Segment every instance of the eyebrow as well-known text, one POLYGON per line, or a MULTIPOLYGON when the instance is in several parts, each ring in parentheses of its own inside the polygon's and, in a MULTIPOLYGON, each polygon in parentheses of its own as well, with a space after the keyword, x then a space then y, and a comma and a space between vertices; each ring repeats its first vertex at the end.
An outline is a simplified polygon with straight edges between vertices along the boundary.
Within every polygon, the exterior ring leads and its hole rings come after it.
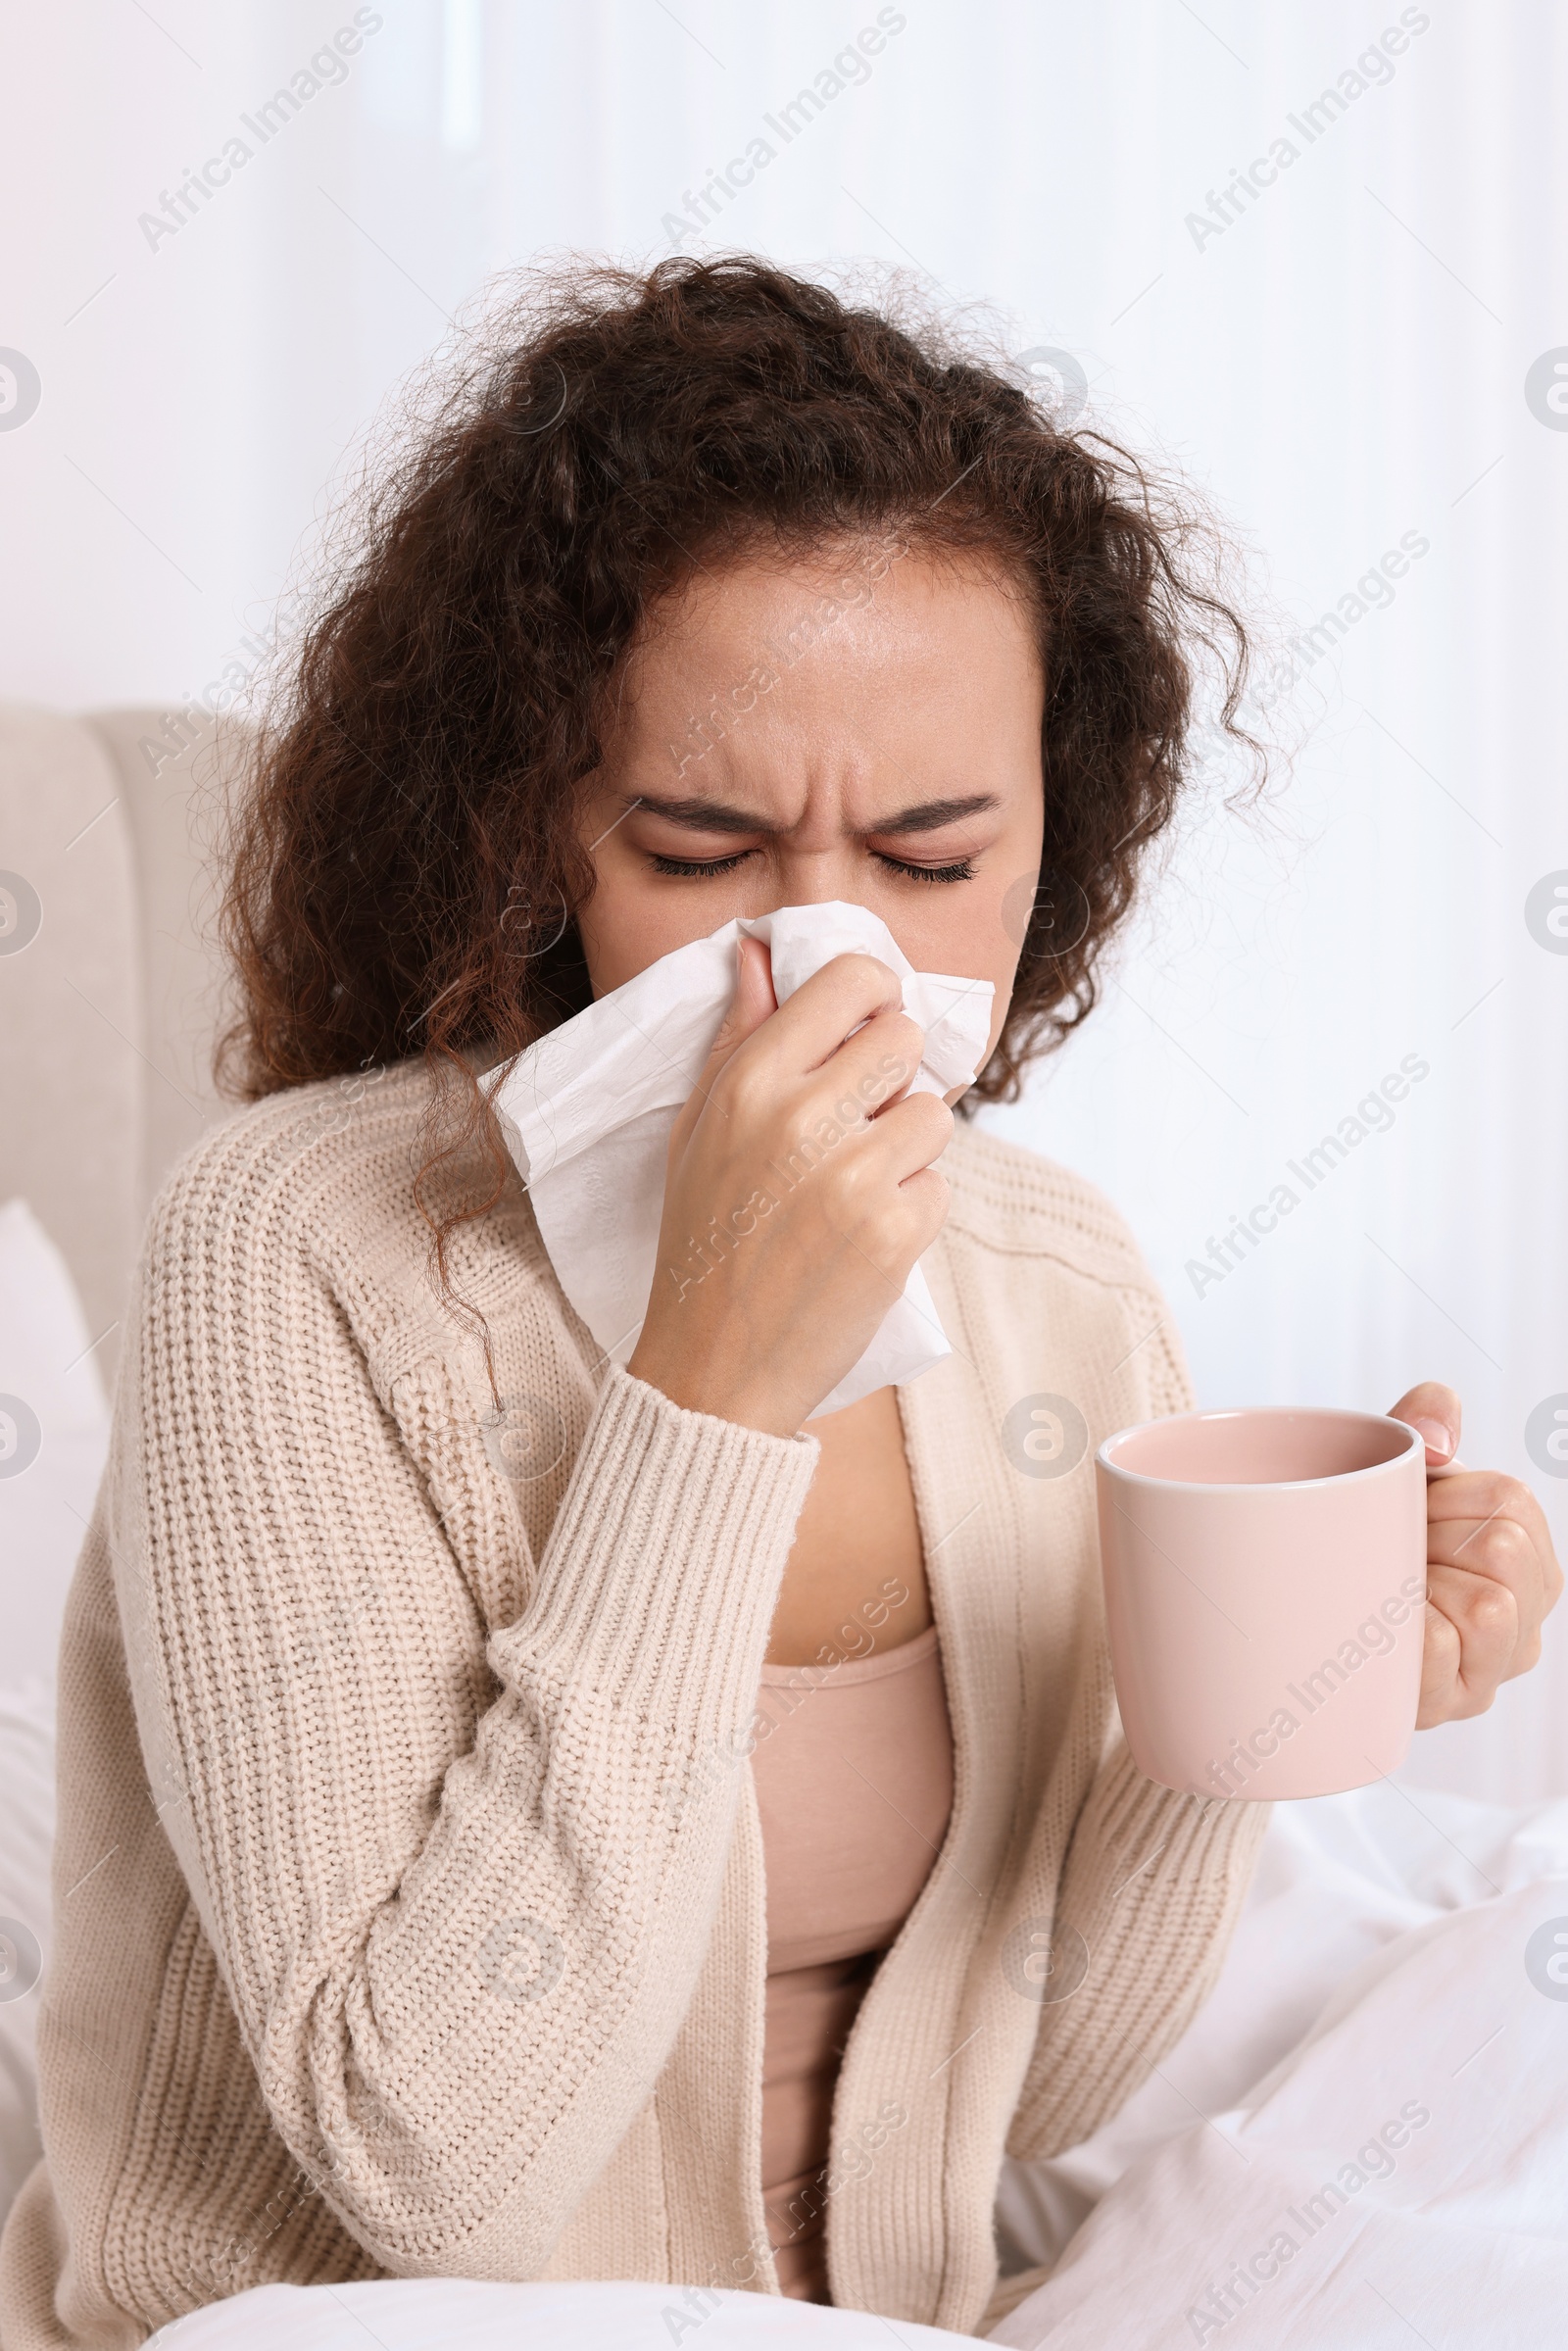
MULTIPOLYGON (((628 797, 627 812, 637 805, 680 828, 724 834, 774 834, 780 829, 759 814, 724 803, 696 798, 666 799, 646 794, 628 797)), ((937 830, 959 819, 998 809, 1001 798, 992 792, 914 804, 864 829, 865 834, 915 834, 937 830)))

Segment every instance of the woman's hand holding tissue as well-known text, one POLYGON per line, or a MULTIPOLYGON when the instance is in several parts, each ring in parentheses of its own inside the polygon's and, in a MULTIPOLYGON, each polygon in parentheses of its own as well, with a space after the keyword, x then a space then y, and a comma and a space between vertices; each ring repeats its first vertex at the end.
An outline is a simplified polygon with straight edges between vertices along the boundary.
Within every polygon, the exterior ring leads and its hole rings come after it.
POLYGON ((937 1095, 905 1092, 921 1061, 922 1031, 903 1010, 900 979, 868 955, 838 955, 776 1007, 766 948, 750 938, 741 942, 736 994, 702 1075, 671 1135, 658 1263, 645 1323, 627 1369, 680 1405, 779 1435, 794 1435, 861 1355, 946 1217, 948 1186, 933 1166, 952 1135, 952 1113, 937 1095))

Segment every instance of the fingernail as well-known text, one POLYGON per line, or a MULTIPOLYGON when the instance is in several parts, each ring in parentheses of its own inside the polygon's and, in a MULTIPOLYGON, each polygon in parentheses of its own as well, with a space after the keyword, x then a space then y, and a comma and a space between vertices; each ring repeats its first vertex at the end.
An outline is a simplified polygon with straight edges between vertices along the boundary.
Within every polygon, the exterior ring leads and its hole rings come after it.
POLYGON ((1452 1452, 1455 1441, 1452 1431, 1437 1420, 1429 1418, 1415 1418, 1410 1424, 1422 1437, 1429 1449, 1445 1457, 1452 1452))

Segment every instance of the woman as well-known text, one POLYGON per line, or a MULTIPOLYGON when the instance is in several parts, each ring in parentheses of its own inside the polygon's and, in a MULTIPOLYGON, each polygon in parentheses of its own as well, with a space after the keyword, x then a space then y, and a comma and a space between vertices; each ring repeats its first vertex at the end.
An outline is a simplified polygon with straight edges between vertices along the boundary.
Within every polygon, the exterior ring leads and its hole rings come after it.
MULTIPOLYGON (((1093 1003, 1093 966, 1180 784, 1197 643, 1241 640, 1115 453, 1058 433, 1004 377, 764 266, 738 260, 582 285, 475 382, 383 498, 363 556, 315 628, 243 821, 230 903, 249 1110, 190 1155, 151 1219, 105 1494, 74 1589, 63 1659, 59 1935, 41 2034, 46 2152, 4 2239, 0 2322, 8 2347, 132 2344, 181 2311, 260 2282, 416 2275, 667 2278, 676 2340, 731 2286, 787 2290, 974 2332, 1020 2290, 997 2285, 990 2214, 1000 2159, 1072 2144, 1113 2111, 1185 2028, 1213 1980, 1264 1822, 1261 1807, 1192 1799, 1142 1780, 1118 1736, 1099 1604, 1092 1486, 1082 1449, 1021 1441, 1083 1418, 1088 1440, 1191 1400, 1172 1325, 1124 1227, 1092 1188, 906 1090, 921 1042, 884 964, 843 956, 775 1008, 764 951, 744 950, 731 1010, 670 1145, 660 1271, 629 1365, 609 1368, 560 1287, 474 1078, 599 995, 737 914, 838 898, 880 913, 914 967, 991 980, 997 1006, 979 1099, 994 1099, 1093 1003), (919 1381, 813 1419, 921 1258, 954 1352, 919 1381), (700 1285, 663 1273, 858 1087, 862 1116, 700 1285)), ((1533 1657, 1557 1574, 1535 1502, 1505 1478, 1435 1480, 1425 1721, 1474 1710, 1533 1657)), ((1397 1407, 1452 1454, 1457 1401, 1424 1387, 1397 1407)))

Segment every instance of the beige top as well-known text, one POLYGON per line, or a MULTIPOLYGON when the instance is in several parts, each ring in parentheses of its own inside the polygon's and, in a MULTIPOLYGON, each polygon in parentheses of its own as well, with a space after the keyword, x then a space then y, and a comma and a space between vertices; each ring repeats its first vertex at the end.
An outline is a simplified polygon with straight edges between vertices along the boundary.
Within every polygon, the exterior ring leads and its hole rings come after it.
POLYGON ((786 2295, 828 2300, 821 2176, 828 2162, 832 2101, 842 2054, 879 1956, 891 1947, 932 1871, 948 1829, 953 1793, 953 1750, 936 1627, 901 1646, 819 1668, 763 1667, 753 1764, 765 1862, 768 1939, 761 2131, 763 2193, 778 2278, 786 2295))
MULTIPOLYGON (((669 2279, 671 2314, 704 2315, 719 2286, 778 2291, 760 2187, 766 1941, 764 1857, 747 1752, 769 1623, 817 1448, 684 1410, 603 1360, 555 1280, 519 1182, 454 1240, 457 1290, 487 1323, 500 1415, 480 1344, 431 1285, 428 1233, 412 1193, 428 1080, 411 1065, 353 1102, 333 1083, 270 1099, 201 1140, 152 1213, 128 1316, 109 1470, 69 1605, 61 1661, 54 1948, 38 2024, 44 2161, 22 2189, 0 2243, 0 2341, 7 2351, 122 2351, 190 2308, 255 2284, 397 2275, 669 2279)), ((923 1266, 954 1352, 898 1396, 952 1714, 956 1796, 943 1860, 857 2013, 834 2102, 825 2241, 835 2303, 972 2331, 1018 2289, 996 2296, 992 2213, 1001 2149, 1040 2156, 1092 2132, 1174 2043, 1213 1981, 1264 1825, 1264 1808, 1184 1797, 1141 1778, 1118 1732, 1105 1648, 1090 1460, 1040 1478, 1009 1434, 1042 1394, 1072 1400, 1087 1442, 1190 1401, 1165 1309, 1122 1223, 1089 1185, 1004 1142, 961 1130, 944 1156, 952 1209, 923 1266), (1048 2006, 1021 1959, 1054 1911, 1085 1940, 1091 1969, 1073 1997, 1048 2006)))

